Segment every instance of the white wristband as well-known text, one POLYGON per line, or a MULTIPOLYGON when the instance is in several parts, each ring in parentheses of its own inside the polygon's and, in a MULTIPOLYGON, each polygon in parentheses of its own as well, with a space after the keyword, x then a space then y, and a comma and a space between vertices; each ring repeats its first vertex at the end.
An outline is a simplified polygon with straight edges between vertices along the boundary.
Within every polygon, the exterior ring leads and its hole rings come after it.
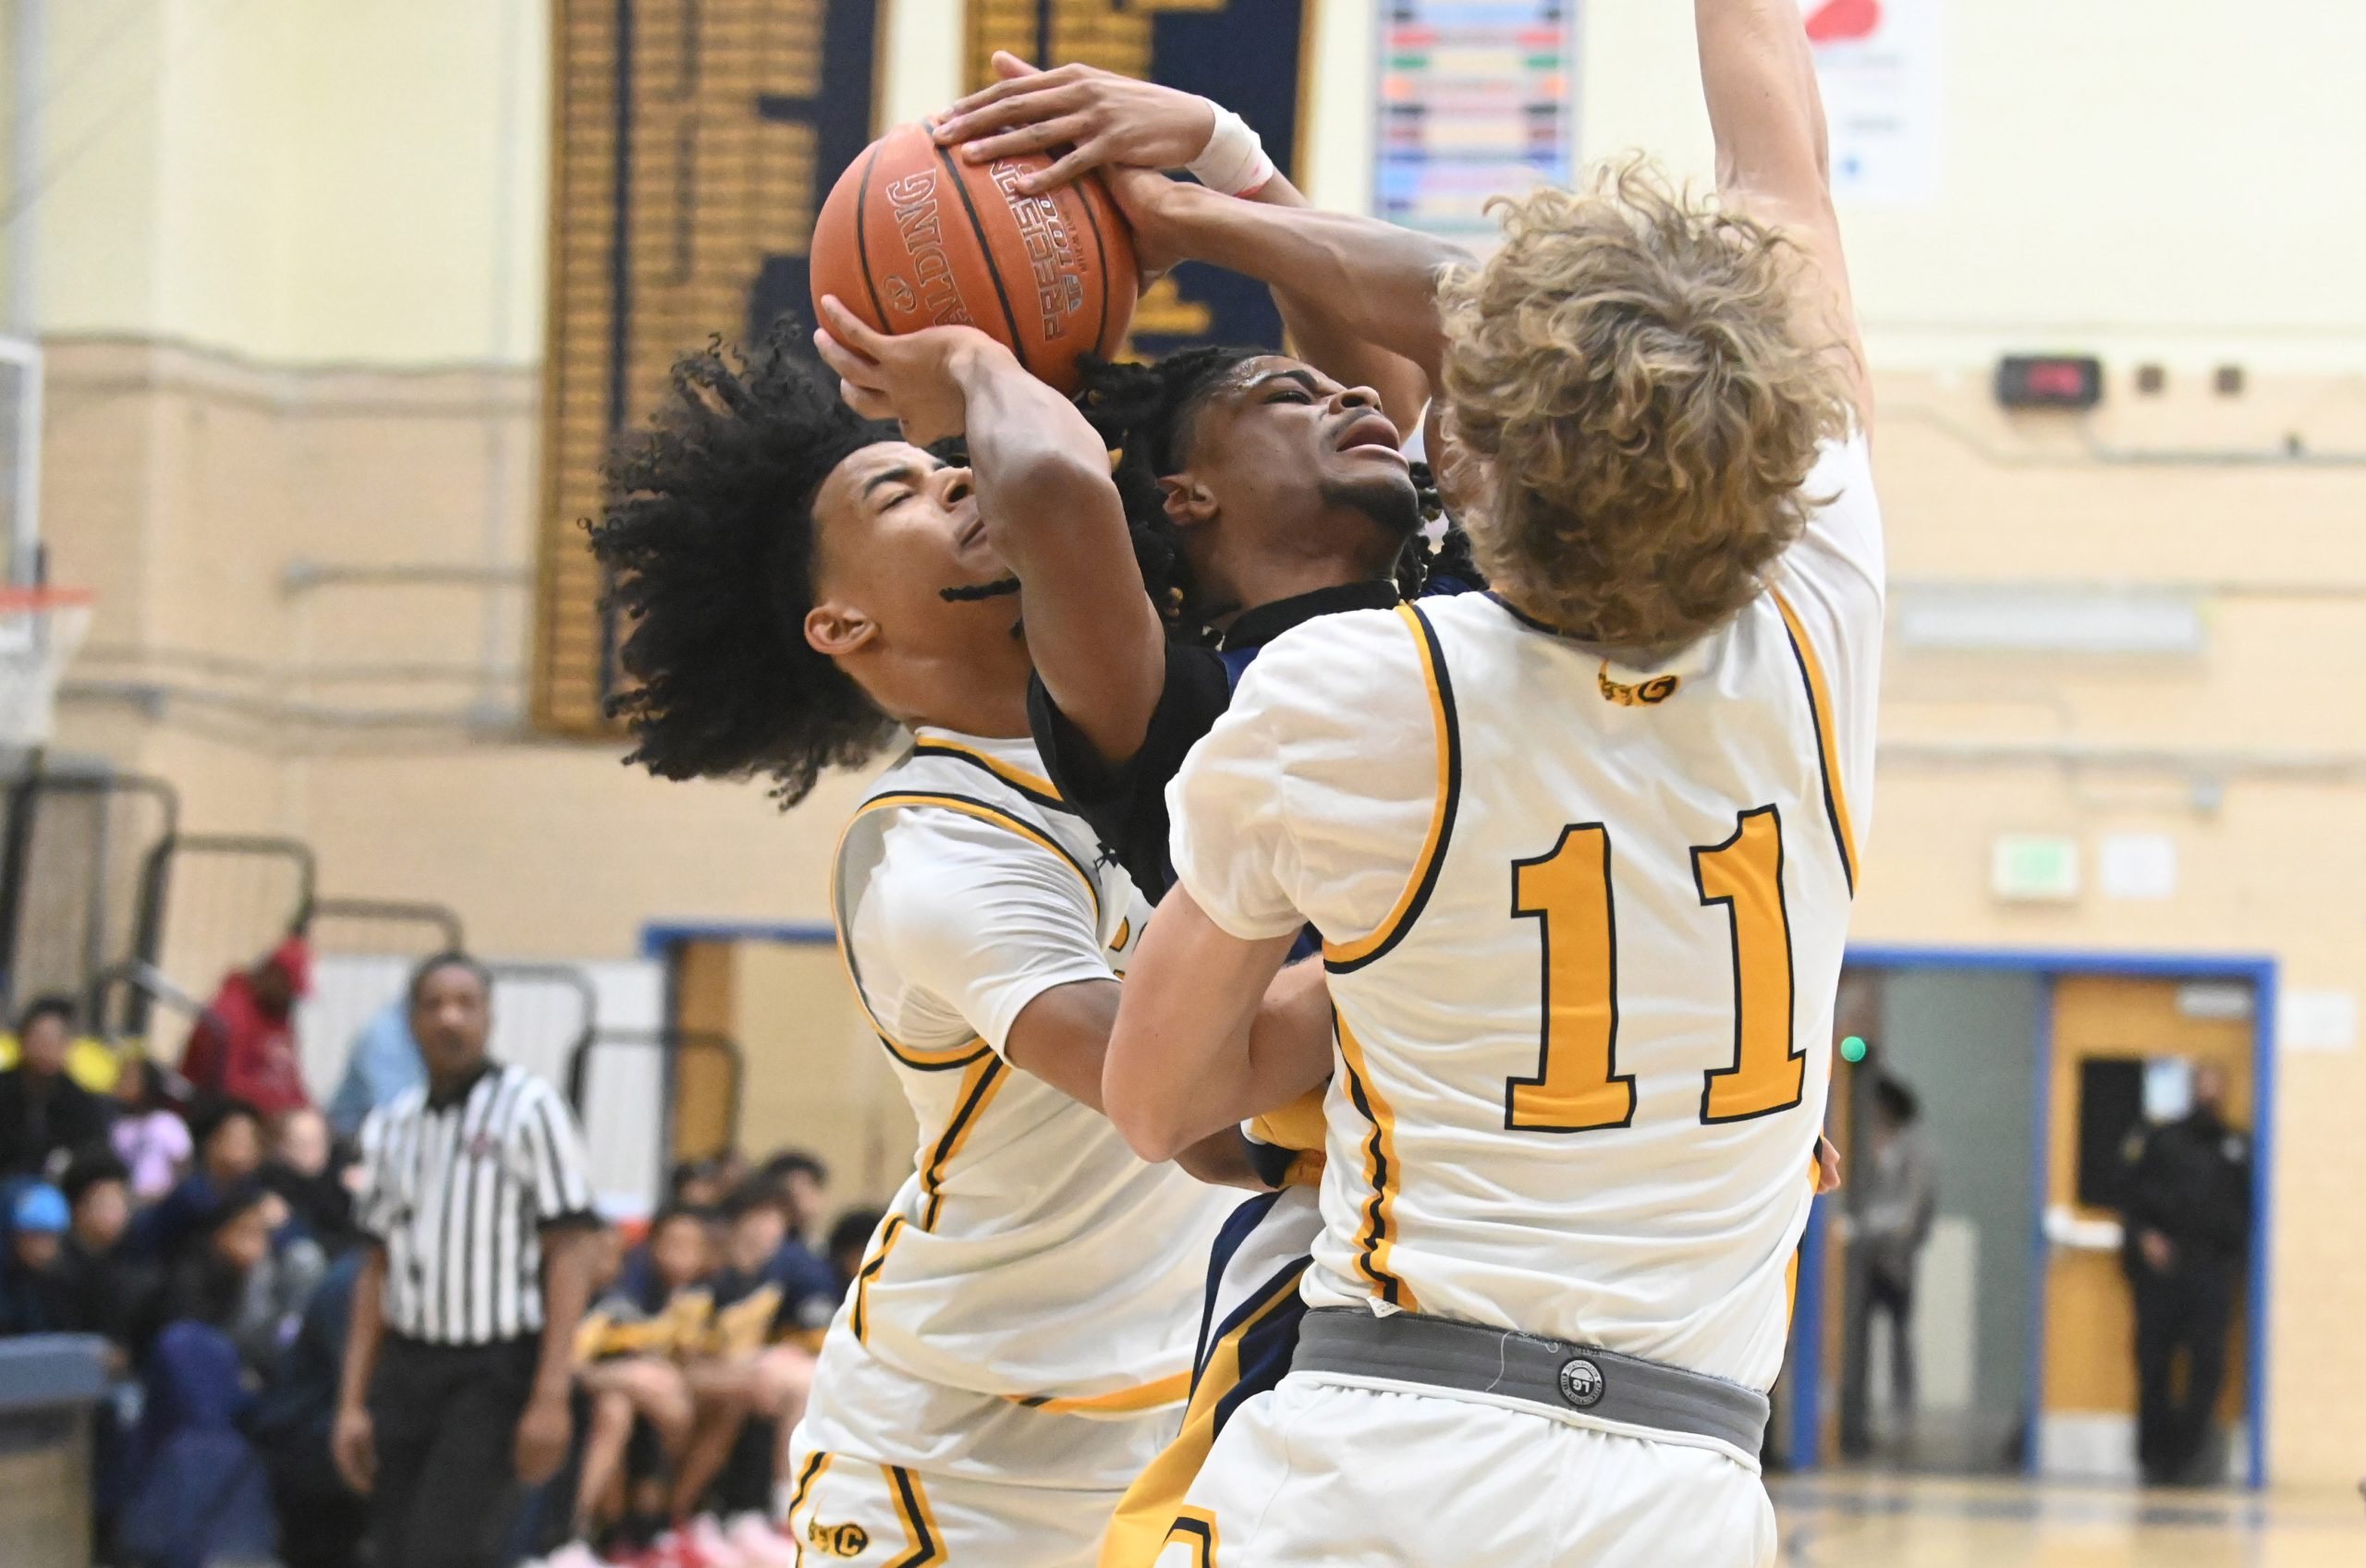
POLYGON ((1207 143, 1186 168, 1201 183, 1231 197, 1251 194, 1271 179, 1278 170, 1263 151, 1259 135, 1237 114, 1211 102, 1216 118, 1207 143))

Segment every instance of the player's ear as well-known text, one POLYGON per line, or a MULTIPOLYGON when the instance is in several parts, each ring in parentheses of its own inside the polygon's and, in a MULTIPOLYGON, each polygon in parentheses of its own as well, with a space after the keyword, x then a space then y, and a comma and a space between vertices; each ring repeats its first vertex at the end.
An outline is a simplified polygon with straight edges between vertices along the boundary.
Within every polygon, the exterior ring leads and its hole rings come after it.
POLYGON ((878 625, 860 610, 833 601, 816 605, 808 611, 803 628, 806 640, 814 650, 831 658, 842 658, 860 650, 876 637, 878 625))
POLYGON ((1165 515, 1177 528, 1190 528, 1213 521, 1219 510, 1213 492, 1186 472, 1160 478, 1159 481, 1165 515))

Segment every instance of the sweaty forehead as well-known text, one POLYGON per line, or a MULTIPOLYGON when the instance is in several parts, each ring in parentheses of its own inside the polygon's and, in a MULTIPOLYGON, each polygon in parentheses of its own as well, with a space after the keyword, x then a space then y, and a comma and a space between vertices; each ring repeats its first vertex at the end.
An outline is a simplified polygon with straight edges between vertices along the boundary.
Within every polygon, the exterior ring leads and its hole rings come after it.
POLYGON ((1218 382, 1217 395, 1236 401, 1277 383, 1294 383, 1324 395, 1336 389, 1336 383, 1305 362, 1282 355, 1266 355, 1244 360, 1228 371, 1218 382))

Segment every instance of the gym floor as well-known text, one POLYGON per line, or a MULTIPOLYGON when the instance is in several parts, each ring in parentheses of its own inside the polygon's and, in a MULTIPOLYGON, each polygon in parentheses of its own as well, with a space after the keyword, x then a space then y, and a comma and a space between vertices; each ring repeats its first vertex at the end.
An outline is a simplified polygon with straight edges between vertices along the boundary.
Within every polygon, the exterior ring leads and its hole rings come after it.
POLYGON ((1864 1473, 1775 1479, 1770 1484, 1783 1525, 1783 1562, 1807 1568, 2358 1568, 2366 1562, 2366 1502, 2356 1492, 2315 1491, 2304 1493, 2180 1492, 2012 1481, 1967 1481, 1864 1473))

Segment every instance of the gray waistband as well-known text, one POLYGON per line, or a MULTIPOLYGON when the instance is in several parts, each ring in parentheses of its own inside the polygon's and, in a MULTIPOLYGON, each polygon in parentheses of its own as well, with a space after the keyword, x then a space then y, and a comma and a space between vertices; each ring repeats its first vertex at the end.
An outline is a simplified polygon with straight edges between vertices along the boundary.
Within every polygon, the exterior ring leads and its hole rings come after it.
POLYGON ((1507 1396, 1559 1412, 1575 1411, 1607 1422, 1716 1440, 1755 1458, 1760 1453, 1770 1407, 1764 1394, 1720 1379, 1618 1354, 1478 1325, 1408 1313, 1382 1317, 1360 1307, 1324 1307, 1309 1312, 1299 1333, 1292 1370, 1390 1380, 1464 1392, 1507 1396))

